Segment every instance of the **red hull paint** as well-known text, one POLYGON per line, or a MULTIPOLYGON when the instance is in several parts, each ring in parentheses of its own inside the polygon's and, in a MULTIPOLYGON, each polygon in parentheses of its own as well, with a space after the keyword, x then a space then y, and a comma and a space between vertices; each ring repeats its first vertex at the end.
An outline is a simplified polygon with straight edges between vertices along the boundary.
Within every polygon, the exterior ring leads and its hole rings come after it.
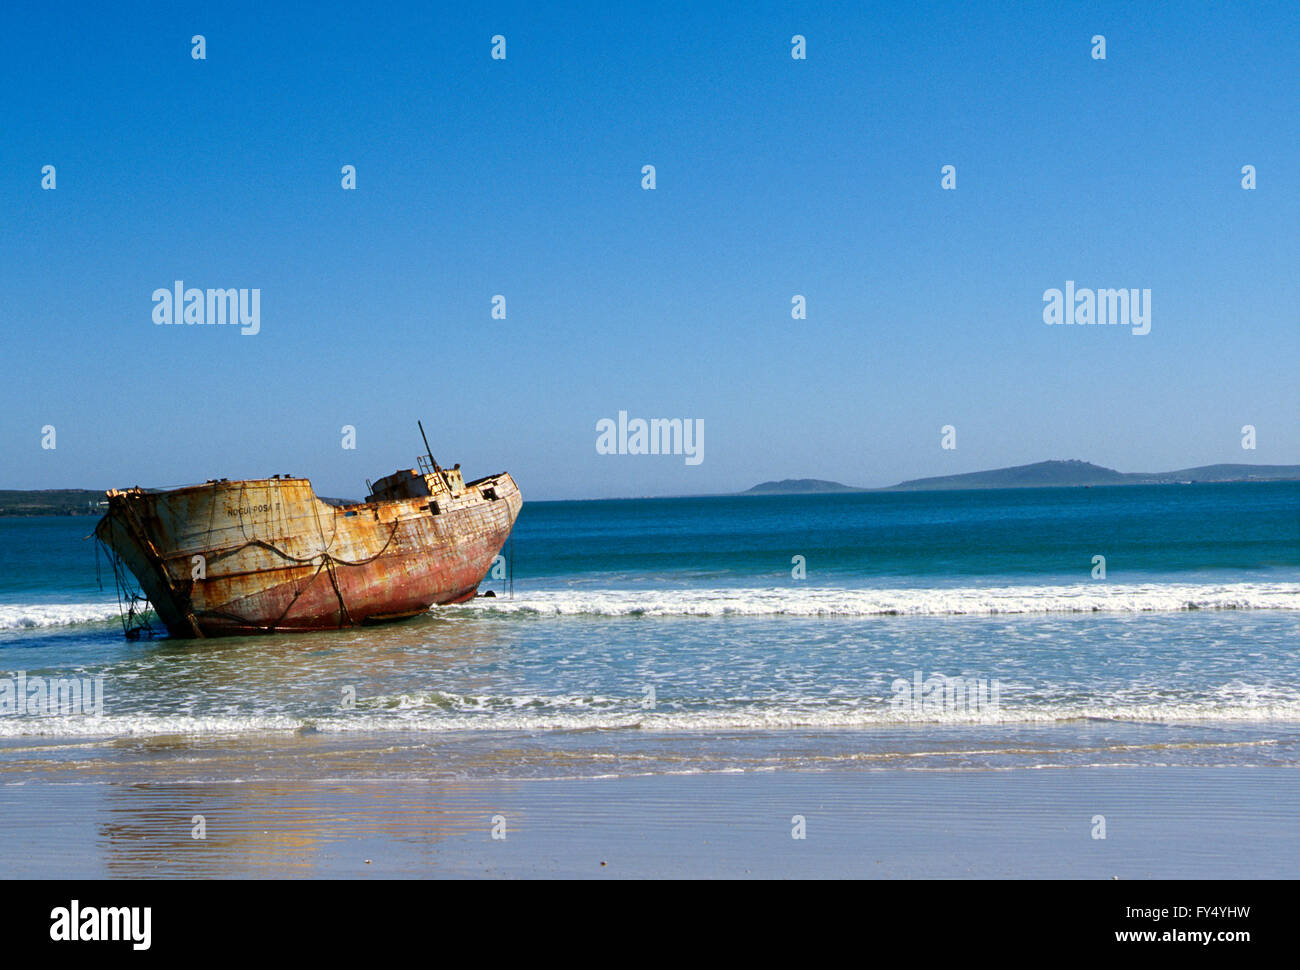
POLYGON ((409 497, 384 498, 339 508, 318 500, 306 479, 286 479, 222 482, 163 492, 136 489, 109 492, 109 512, 95 530, 132 571, 172 636, 203 637, 330 629, 391 620, 422 613, 434 605, 461 602, 472 597, 510 533, 523 500, 508 473, 463 485, 457 472, 439 471, 421 477, 414 470, 384 479, 376 489, 386 495, 429 490, 409 497))

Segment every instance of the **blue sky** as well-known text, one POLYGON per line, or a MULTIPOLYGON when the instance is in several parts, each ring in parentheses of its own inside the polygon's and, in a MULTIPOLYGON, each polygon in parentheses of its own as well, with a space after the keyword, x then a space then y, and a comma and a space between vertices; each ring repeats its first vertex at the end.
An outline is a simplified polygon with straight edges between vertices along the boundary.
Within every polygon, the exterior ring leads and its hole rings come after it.
POLYGON ((528 500, 735 491, 765 479, 808 476, 866 485, 1057 458, 1080 458, 1134 472, 1218 462, 1300 463, 1300 8, 1295 4, 745 4, 316 5, 310 15, 251 4, 6 7, 0 39, 0 179, 1 487, 164 486, 286 472, 311 477, 322 494, 360 496, 364 482, 414 463, 422 417, 437 458, 475 476, 509 469, 528 500), (180 279, 188 286, 261 288, 261 332, 153 325, 151 293, 180 279), (1152 289, 1152 332, 1044 325, 1042 292, 1069 279, 1082 286, 1152 289), (629 415, 703 420, 705 458, 596 454, 596 421, 629 415), (940 189, 942 165, 957 166, 957 190, 940 189), (1242 424, 1257 427, 1257 450, 1240 448, 1242 424), (340 188, 342 165, 356 165, 357 190, 340 188), (792 35, 807 37, 807 60, 790 58, 792 35), (207 60, 191 59, 191 35, 205 35, 207 60), (791 319, 792 295, 807 297, 807 320, 791 319), (957 449, 939 448, 944 424, 957 427, 957 449), (507 319, 490 319, 493 295, 506 295, 507 319), (44 164, 56 165, 57 189, 40 189, 44 164), (492 35, 506 36, 506 60, 490 58, 492 35), (1090 57, 1092 35, 1106 36, 1106 60, 1090 57), (640 188, 644 164, 656 166, 657 188, 640 188), (356 427, 356 449, 340 447, 342 425, 356 427), (1255 191, 1240 187, 1245 164, 1258 170, 1255 191), (57 448, 41 449, 43 426, 56 427, 57 448))

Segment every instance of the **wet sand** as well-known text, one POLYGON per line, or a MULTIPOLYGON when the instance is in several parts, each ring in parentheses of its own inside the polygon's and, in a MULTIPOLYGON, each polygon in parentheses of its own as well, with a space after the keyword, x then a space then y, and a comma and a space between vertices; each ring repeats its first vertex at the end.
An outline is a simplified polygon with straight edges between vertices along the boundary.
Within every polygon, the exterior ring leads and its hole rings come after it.
POLYGON ((1295 878, 1300 868, 1300 770, 1286 767, 1114 767, 1023 770, 920 770, 727 772, 621 778, 507 781, 371 778, 352 770, 332 779, 262 777, 250 758, 246 778, 183 782, 103 776, 99 767, 62 772, 59 780, 0 781, 0 878, 68 877, 619 878, 660 877, 751 878, 1295 878), (806 838, 792 838, 796 816, 803 816, 806 838), (204 839, 195 839, 197 816, 203 816, 204 839), (1098 816, 1105 816, 1105 839, 1097 838, 1098 816))

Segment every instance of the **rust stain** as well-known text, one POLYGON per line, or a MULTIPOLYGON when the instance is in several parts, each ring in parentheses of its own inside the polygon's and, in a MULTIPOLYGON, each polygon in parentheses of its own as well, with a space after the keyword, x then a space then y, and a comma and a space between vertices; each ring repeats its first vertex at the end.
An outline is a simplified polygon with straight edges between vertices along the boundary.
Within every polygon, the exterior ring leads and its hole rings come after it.
POLYGON ((288 477, 228 482, 224 480, 166 491, 136 488, 107 491, 109 509, 95 532, 130 568, 172 637, 200 637, 330 629, 403 618, 423 613, 434 605, 460 602, 472 598, 510 533, 523 503, 518 488, 508 472, 465 483, 458 466, 448 470, 422 458, 419 469, 403 470, 377 481, 363 503, 336 507, 319 499, 308 480, 288 477))

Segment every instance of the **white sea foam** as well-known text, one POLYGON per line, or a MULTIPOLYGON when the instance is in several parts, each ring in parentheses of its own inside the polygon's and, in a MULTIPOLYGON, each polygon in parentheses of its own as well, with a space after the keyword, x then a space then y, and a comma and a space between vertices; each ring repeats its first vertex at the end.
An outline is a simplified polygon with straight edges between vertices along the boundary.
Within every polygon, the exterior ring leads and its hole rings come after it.
POLYGON ((100 623, 118 618, 120 614, 118 603, 94 602, 76 602, 72 603, 34 603, 0 604, 0 630, 34 629, 92 623, 100 623))
POLYGON ((307 725, 303 720, 287 716, 232 715, 214 716, 154 715, 141 713, 123 715, 30 717, 24 716, 0 716, 0 738, 37 736, 60 737, 121 737, 134 736, 153 737, 174 735, 191 736, 256 734, 270 732, 296 731, 307 725))
MULTIPOLYGON (((1201 609, 1300 610, 1300 583, 1256 582, 1213 584, 1154 583, 1130 584, 1099 582, 1070 585, 887 589, 856 589, 796 586, 756 588, 556 590, 520 591, 515 598, 478 598, 460 606, 435 608, 442 613, 460 611, 544 615, 651 616, 861 616, 884 615, 927 616, 1111 612, 1170 612, 1201 609)), ((117 603, 97 602, 0 604, 0 631, 102 623, 119 617, 117 603)))
POLYGON ((455 609, 549 615, 650 616, 860 616, 883 615, 926 616, 1110 612, 1170 612, 1187 610, 1266 609, 1300 610, 1300 583, 1179 584, 1175 583, 1126 584, 1099 582, 1070 585, 894 589, 855 589, 812 587, 735 588, 655 590, 526 591, 513 598, 480 598, 455 609))
POLYGON ((1148 723, 1229 722, 1300 722, 1300 697, 1253 703, 1223 703, 1206 699, 1181 702, 1108 704, 1099 701, 1008 706, 996 711, 901 714, 884 705, 834 710, 781 707, 747 707, 690 711, 638 710, 631 704, 621 711, 521 712, 517 706, 478 713, 447 711, 409 715, 360 713, 313 718, 280 715, 233 715, 189 716, 134 714, 75 717, 0 717, 0 738, 43 736, 55 737, 198 736, 246 735, 314 730, 324 733, 365 733, 526 732, 623 729, 654 733, 694 733, 882 728, 888 726, 1038 724, 1093 719, 1148 723))

